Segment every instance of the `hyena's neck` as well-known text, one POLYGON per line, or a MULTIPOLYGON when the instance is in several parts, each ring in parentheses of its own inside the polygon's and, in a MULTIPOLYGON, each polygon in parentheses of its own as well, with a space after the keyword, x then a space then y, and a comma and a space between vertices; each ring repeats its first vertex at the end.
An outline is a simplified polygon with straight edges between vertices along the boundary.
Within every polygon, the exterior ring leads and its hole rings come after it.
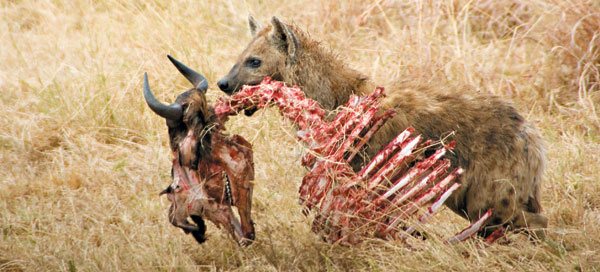
POLYGON ((310 98, 317 101, 324 109, 331 110, 345 104, 348 100, 351 94, 362 95, 373 91, 374 86, 365 74, 351 68, 343 61, 339 59, 333 54, 324 49, 316 43, 306 42, 303 45, 294 64, 287 65, 290 73, 284 76, 284 80, 290 83, 302 87, 308 98, 310 98))

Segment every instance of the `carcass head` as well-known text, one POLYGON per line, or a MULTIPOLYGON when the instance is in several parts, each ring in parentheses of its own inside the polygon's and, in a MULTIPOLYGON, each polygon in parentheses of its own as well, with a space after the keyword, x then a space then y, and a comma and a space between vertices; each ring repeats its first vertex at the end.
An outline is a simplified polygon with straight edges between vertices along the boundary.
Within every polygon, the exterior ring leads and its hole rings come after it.
POLYGON ((203 218, 207 218, 219 227, 223 226, 237 242, 245 245, 254 239, 254 230, 251 216, 252 181, 254 177, 254 168, 251 145, 238 135, 228 136, 218 131, 224 127, 216 121, 213 108, 208 105, 205 95, 208 87, 206 79, 201 75, 168 55, 171 61, 184 76, 195 86, 177 97, 175 102, 169 105, 159 102, 149 88, 147 74, 144 75, 144 96, 149 107, 157 114, 166 119, 169 134, 170 146, 174 156, 172 168, 173 183, 159 194, 166 194, 170 202, 169 219, 172 224, 180 228, 186 233, 191 233, 199 243, 204 242, 206 229, 203 218), (239 221, 234 214, 231 206, 238 207, 239 221), (192 219, 195 224, 189 222, 188 217, 192 219))

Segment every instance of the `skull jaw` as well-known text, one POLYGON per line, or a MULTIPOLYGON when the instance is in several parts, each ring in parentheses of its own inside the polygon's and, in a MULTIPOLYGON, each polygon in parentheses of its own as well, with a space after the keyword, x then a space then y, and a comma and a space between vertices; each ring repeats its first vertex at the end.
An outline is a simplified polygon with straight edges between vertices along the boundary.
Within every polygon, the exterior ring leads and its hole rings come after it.
POLYGON ((237 243, 243 246, 250 245, 255 238, 254 226, 251 217, 251 204, 254 173, 251 148, 250 144, 240 137, 236 135, 230 138, 219 134, 212 134, 210 159, 201 159, 191 167, 189 162, 196 143, 193 133, 188 133, 184 140, 179 152, 173 152, 174 157, 172 167, 173 183, 160 194, 166 194, 171 204, 169 212, 169 220, 175 226, 183 229, 185 233, 191 233, 199 243, 206 241, 205 234, 206 229, 203 219, 207 219, 219 227, 223 227, 237 243), (237 207, 239 219, 234 214, 232 206, 237 207), (188 217, 192 218, 196 225, 189 223, 188 217))
POLYGON ((202 217, 200 216, 194 215, 190 215, 190 217, 194 222, 197 225, 198 229, 197 231, 192 231, 191 234, 200 245, 206 241, 206 235, 205 237, 206 230, 206 226, 202 217))
MULTIPOLYGON (((223 227, 239 245, 246 246, 251 244, 255 238, 254 228, 251 219, 245 220, 243 217, 241 221, 235 216, 231 205, 225 204, 220 204, 208 199, 207 201, 198 201, 198 205, 202 207, 192 209, 192 213, 196 213, 196 211, 202 211, 203 216, 214 224, 219 228, 223 227), (244 221, 250 222, 245 224, 244 221)), ((195 214, 189 215, 201 217, 195 214)), ((240 211, 240 217, 242 214, 240 211)))
POLYGON ((242 224, 234 214, 231 206, 227 204, 220 204, 213 200, 205 198, 202 198, 189 201, 189 191, 171 192, 165 193, 168 189, 160 194, 167 194, 167 198, 171 201, 171 206, 169 210, 169 220, 175 226, 182 229, 187 234, 191 234, 195 238, 197 242, 202 243, 206 240, 205 232, 206 232, 205 218, 212 222, 219 228, 223 227, 239 245, 246 246, 250 245, 255 238, 255 234, 252 220, 242 218, 242 224), (189 223, 188 218, 189 216, 195 224, 189 223))

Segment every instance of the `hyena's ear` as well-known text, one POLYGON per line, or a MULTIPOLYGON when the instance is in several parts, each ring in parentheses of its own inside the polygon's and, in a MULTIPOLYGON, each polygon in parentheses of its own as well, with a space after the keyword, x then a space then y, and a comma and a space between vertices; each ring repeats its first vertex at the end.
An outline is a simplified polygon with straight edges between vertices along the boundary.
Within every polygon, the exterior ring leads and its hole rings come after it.
POLYGON ((249 14, 248 17, 249 28, 252 36, 253 37, 264 27, 249 14))
POLYGON ((272 17, 271 23, 273 27, 271 34, 271 37, 275 43, 279 45, 282 50, 288 55, 288 59, 291 64, 294 64, 298 48, 298 42, 295 36, 291 30, 276 17, 272 17))

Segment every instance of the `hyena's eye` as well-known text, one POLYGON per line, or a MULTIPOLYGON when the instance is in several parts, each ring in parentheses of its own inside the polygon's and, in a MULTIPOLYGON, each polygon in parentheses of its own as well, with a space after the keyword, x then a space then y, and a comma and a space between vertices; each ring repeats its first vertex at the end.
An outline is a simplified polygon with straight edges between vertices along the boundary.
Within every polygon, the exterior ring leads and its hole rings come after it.
POLYGON ((246 62, 246 66, 253 68, 259 68, 262 62, 261 60, 254 58, 249 58, 246 62))

